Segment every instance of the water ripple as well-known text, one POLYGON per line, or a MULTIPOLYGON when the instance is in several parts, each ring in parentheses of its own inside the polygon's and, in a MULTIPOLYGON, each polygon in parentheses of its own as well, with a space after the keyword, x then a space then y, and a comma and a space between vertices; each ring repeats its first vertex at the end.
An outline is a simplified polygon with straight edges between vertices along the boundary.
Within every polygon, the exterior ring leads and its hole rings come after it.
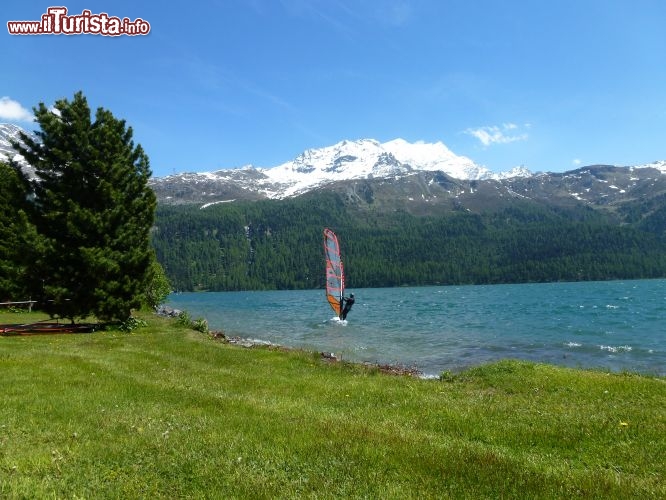
POLYGON ((193 318, 205 317, 213 329, 248 338, 259 338, 283 345, 339 353, 343 358, 356 361, 391 362, 417 366, 426 373, 433 374, 508 357, 572 366, 634 371, 666 376, 666 333, 663 325, 666 314, 666 280, 628 281, 510 285, 354 289, 357 300, 346 325, 330 323, 332 314, 321 290, 256 292, 186 293, 171 295, 168 302, 173 307, 187 310, 193 318))

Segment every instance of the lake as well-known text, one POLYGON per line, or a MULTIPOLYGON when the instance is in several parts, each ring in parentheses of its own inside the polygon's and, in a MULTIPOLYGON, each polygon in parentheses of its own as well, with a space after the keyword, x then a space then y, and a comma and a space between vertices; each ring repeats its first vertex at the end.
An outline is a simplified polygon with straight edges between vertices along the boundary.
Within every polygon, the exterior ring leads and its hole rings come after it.
POLYGON ((397 364, 417 368, 426 375, 435 375, 505 358, 522 359, 580 368, 599 368, 614 371, 627 371, 666 376, 666 280, 622 281, 470 286, 412 287, 360 289, 346 290, 355 294, 356 302, 344 325, 332 320, 334 314, 326 301, 323 290, 287 291, 182 293, 169 295, 168 306, 187 311, 193 319, 207 318, 211 330, 222 330, 226 335, 267 341, 284 346, 331 352, 349 361, 397 364))

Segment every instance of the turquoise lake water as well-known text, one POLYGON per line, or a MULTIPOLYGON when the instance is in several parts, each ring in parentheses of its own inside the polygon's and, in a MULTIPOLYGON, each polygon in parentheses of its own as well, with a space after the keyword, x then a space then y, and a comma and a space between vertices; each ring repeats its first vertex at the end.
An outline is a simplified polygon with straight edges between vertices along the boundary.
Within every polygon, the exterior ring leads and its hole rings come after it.
POLYGON ((344 325, 337 323, 322 290, 257 292, 183 293, 171 295, 167 303, 172 307, 188 311, 192 318, 207 318, 211 330, 220 330, 231 336, 267 341, 285 346, 332 352, 347 360, 398 364, 417 368, 427 375, 434 375, 504 358, 522 359, 580 368, 597 368, 666 376, 666 280, 624 281, 472 286, 383 288, 346 290, 355 294, 356 302, 344 325))

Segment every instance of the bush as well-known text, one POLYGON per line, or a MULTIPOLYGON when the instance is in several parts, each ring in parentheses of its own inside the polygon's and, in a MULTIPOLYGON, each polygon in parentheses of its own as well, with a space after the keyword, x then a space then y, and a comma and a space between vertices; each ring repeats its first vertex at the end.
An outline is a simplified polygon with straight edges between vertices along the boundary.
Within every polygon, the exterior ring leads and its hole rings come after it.
POLYGON ((176 325, 192 329, 198 331, 202 333, 209 333, 209 328, 207 320, 203 318, 199 318, 195 320, 192 320, 188 312, 184 311, 178 315, 178 319, 176 321, 176 325))
POLYGON ((193 329, 202 333, 208 333, 209 331, 209 327, 206 319, 202 318, 198 318, 200 319, 195 320, 190 324, 193 329))
POLYGON ((130 316, 128 319, 120 323, 118 327, 119 330, 127 333, 131 333, 134 330, 141 327, 146 327, 147 325, 146 321, 130 316))

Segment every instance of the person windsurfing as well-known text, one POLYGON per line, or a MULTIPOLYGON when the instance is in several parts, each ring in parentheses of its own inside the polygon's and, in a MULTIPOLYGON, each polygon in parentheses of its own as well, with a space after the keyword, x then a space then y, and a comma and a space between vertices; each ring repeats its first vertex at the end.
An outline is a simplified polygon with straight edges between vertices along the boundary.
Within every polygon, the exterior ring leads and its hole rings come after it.
POLYGON ((343 307, 341 311, 341 318, 342 320, 346 320, 347 315, 350 311, 355 301, 354 297, 354 293, 350 294, 349 298, 342 297, 342 301, 343 307))

